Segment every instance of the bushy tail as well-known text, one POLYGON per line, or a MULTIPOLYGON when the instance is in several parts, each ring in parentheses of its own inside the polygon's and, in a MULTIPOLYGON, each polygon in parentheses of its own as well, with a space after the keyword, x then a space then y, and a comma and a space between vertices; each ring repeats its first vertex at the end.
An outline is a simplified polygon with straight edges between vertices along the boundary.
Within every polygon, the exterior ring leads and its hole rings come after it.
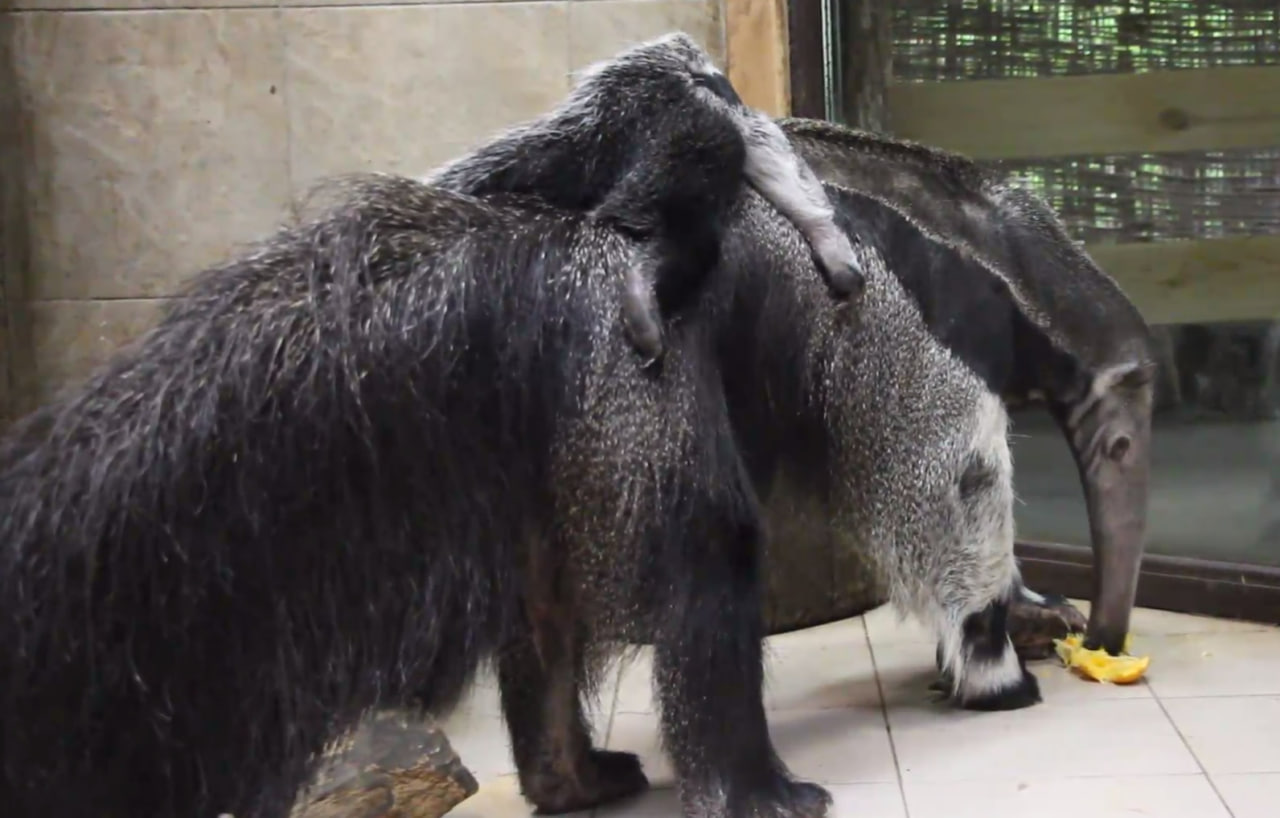
POLYGON ((283 231, 250 254, 200 276, 153 330, 85 382, 18 424, 0 448, 0 728, 5 814, 51 818, 92 813, 107 818, 233 814, 240 818, 283 814, 334 724, 348 723, 375 703, 418 693, 432 710, 449 705, 499 639, 519 591, 508 550, 540 497, 506 484, 545 486, 537 453, 568 381, 563 344, 571 338, 572 281, 545 274, 557 264, 554 252, 534 245, 554 232, 402 179, 378 177, 346 184, 340 206, 308 224, 283 231))

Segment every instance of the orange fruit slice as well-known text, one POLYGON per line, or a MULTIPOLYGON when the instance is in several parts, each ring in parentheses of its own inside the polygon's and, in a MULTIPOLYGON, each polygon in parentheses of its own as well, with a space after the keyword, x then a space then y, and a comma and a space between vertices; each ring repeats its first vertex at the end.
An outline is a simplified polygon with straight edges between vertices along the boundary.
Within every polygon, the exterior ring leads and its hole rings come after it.
POLYGON ((1131 639, 1126 637, 1124 649, 1125 655, 1112 656, 1102 649, 1092 650, 1083 647, 1083 634, 1070 634, 1062 640, 1055 640, 1055 650, 1065 666, 1085 677, 1099 682, 1115 684, 1131 684, 1142 678, 1150 664, 1150 657, 1138 657, 1127 655, 1131 639))

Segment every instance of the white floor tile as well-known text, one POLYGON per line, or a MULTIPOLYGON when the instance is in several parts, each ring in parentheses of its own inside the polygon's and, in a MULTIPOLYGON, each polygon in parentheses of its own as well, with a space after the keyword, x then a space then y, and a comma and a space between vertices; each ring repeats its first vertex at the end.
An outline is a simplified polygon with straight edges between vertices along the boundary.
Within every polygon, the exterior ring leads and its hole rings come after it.
POLYGON ((1275 818, 1280 811, 1280 772, 1270 774, 1224 774, 1212 776, 1213 783, 1235 818, 1275 818))
POLYGON ((461 803, 448 813, 449 818, 527 818, 533 814, 534 809, 520 793, 517 778, 513 775, 506 775, 482 783, 477 793, 461 803))
POLYGON ((772 711, 796 709, 809 710, 863 706, 879 706, 880 698, 870 651, 861 620, 850 620, 842 623, 778 636, 769 641, 766 652, 766 707, 772 711))
POLYGON ((441 722, 441 726, 462 762, 473 774, 482 786, 499 776, 515 773, 514 762, 511 757, 509 737, 503 719, 499 716, 487 715, 460 709, 441 722))
MULTIPOLYGON (((765 648, 765 703, 769 710, 834 708, 879 704, 879 695, 864 628, 859 618, 775 636, 767 640, 765 648)), ((647 648, 620 662, 617 705, 618 713, 655 713, 652 685, 652 650, 647 648)))
MULTIPOLYGON (((456 709, 481 715, 498 716, 502 715, 498 682, 495 671, 486 667, 477 677, 471 688, 456 709)), ((613 706, 618 680, 619 668, 615 665, 606 670, 595 700, 589 703, 589 707, 596 713, 603 713, 606 717, 613 706)))
POLYGON ((877 643, 872 649, 875 668, 885 703, 892 705, 912 705, 924 707, 930 704, 937 696, 928 688, 938 679, 935 656, 935 647, 931 642, 906 642, 877 643))
POLYGON ((908 818, 899 784, 895 781, 890 783, 877 783, 834 785, 827 787, 833 797, 833 803, 829 818, 908 818))
MULTIPOLYGON (((831 794, 832 803, 828 818, 906 818, 906 811, 897 782, 889 783, 845 783, 826 787, 831 794)), ((680 818, 680 801, 673 786, 656 787, 638 798, 619 804, 612 804, 596 810, 596 818, 680 818)), ((505 814, 497 818, 507 818, 505 814)))
POLYGON ((1156 696, 1162 699, 1214 696, 1280 695, 1280 629, 1257 632, 1206 633, 1135 638, 1133 652, 1152 657, 1147 679, 1156 696))
POLYGON ((950 781, 1028 777, 1128 776, 1193 774, 1201 770, 1156 701, 1149 699, 1097 700, 1088 703, 1048 702, 1016 712, 978 713, 937 706, 890 706, 890 726, 904 780, 917 781, 950 781))
MULTIPOLYGON (((894 782, 826 786, 834 799, 828 818, 907 818, 898 784, 894 782)), ((652 789, 640 797, 630 801, 600 808, 596 814, 597 818, 679 818, 680 811, 677 793, 672 785, 652 789)), ((497 818, 508 818, 504 815, 497 818)))
MULTIPOLYGON (((441 721, 441 726, 463 763, 473 774, 481 785, 498 777, 515 773, 515 766, 511 754, 509 736, 504 719, 499 715, 491 715, 475 708, 460 708, 441 721)), ((604 745, 610 721, 608 705, 592 715, 592 733, 595 744, 604 745)))
POLYGON ((1173 612, 1139 608, 1135 610, 1130 630, 1137 636, 1148 635, 1169 635, 1203 633, 1213 633, 1280 632, 1280 628, 1270 625, 1247 621, 1223 619, 1173 612))
POLYGON ((770 732, 778 754, 793 774, 802 779, 826 785, 889 782, 897 781, 892 749, 882 711, 878 706, 806 711, 796 710, 769 712, 770 732))
POLYGON ((1152 818, 1232 818, 1203 774, 1179 776, 1113 777, 1068 779, 1060 778, 1015 778, 975 781, 943 782, 906 782, 905 789, 911 818, 1074 818, 1136 818, 1143 815, 1152 818))
MULTIPOLYGON (((1211 633, 1236 633, 1280 630, 1273 626, 1252 622, 1216 618, 1145 608, 1135 608, 1131 620, 1131 631, 1136 639, 1143 636, 1172 635, 1211 633)), ((1091 604, 1086 600, 1072 599, 1075 605, 1087 618, 1091 604)))
POLYGON ((635 753, 640 757, 646 776, 654 787, 670 786, 674 785, 674 776, 670 762, 662 748, 659 721, 655 713, 626 713, 618 712, 614 716, 607 744, 609 749, 635 753))
MULTIPOLYGON (((1191 634, 1211 634, 1270 632, 1280 634, 1280 628, 1260 623, 1213 618, 1145 608, 1136 608, 1131 619, 1131 631, 1136 639, 1143 637, 1191 634)), ((863 615, 872 645, 906 642, 935 642, 931 632, 912 617, 901 622, 893 606, 885 605, 863 615)), ((1071 599, 1073 603, 1087 619, 1091 605, 1087 600, 1071 599)))
POLYGON ((660 786, 653 787, 648 791, 634 798, 601 807, 596 810, 595 818, 680 818, 681 814, 678 795, 672 783, 668 782, 660 786))
POLYGON ((893 606, 887 604, 866 613, 863 617, 870 642, 875 648, 884 645, 911 642, 935 644, 936 640, 932 632, 914 617, 901 618, 893 606))
POLYGON ((773 649, 782 646, 798 647, 806 645, 840 649, 854 649, 867 646, 866 628, 862 617, 854 617, 822 625, 792 631, 770 637, 766 641, 773 649))
MULTIPOLYGON (((1206 770, 1211 775, 1234 773, 1280 773, 1280 696, 1274 697, 1230 697, 1169 699, 1162 702, 1173 722, 1206 770)), ((1280 815, 1280 804, 1275 814, 1280 815)))
POLYGON ((1145 679, 1131 684, 1120 685, 1097 682, 1086 678, 1067 668, 1056 658, 1028 663, 1028 667, 1039 681, 1043 699, 1046 703, 1065 704, 1082 704, 1095 701, 1118 699, 1152 699, 1152 690, 1145 679))
MULTIPOLYGON (((897 780, 892 751, 879 707, 813 711, 781 711, 768 714, 771 736, 778 754, 793 774, 802 779, 826 785, 889 782, 897 780)), ((660 745, 659 724, 656 715, 620 713, 615 715, 608 746, 612 749, 638 753, 652 784, 662 786, 674 784, 674 776, 670 762, 660 745)))
POLYGON ((502 716, 499 691, 496 675, 487 670, 478 676, 471 689, 458 705, 458 711, 466 711, 477 715, 502 716))
MULTIPOLYGON (((972 713, 933 703, 928 686, 935 678, 933 637, 915 623, 899 624, 892 609, 884 607, 859 618, 773 637, 768 643, 766 696, 771 734, 780 756, 797 777, 826 785, 835 799, 830 818, 908 818, 945 818, 1010 818, 1032 814, 1042 818, 1131 818, 1230 818, 1274 818, 1280 802, 1280 628, 1139 609, 1134 616, 1135 651, 1153 657, 1147 685, 1115 686, 1086 682, 1051 661, 1032 663, 1046 702, 1012 713, 972 713), (894 759, 895 748, 907 794, 904 806, 894 759), (887 702, 892 735, 885 729, 880 690, 887 702)), ((597 810, 596 818, 679 818, 672 768, 662 749, 651 691, 651 650, 645 649, 608 676, 592 721, 598 742, 639 754, 654 788, 638 798, 597 810)), ((519 794, 494 680, 489 672, 443 726, 455 748, 483 786, 450 814, 452 818, 526 818, 533 809, 519 794)))
MULTIPOLYGON (((937 679, 934 645, 930 643, 902 642, 874 647, 875 666, 882 684, 885 701, 892 705, 910 704, 925 705, 934 697, 928 687, 937 679)), ((1102 684, 1085 679, 1068 670, 1056 659, 1029 662, 1029 668, 1039 681, 1045 703, 1081 703, 1111 699, 1151 698, 1152 692, 1144 681, 1130 685, 1102 684)))
POLYGON ((652 683, 652 648, 646 647, 634 652, 620 660, 618 669, 616 713, 656 713, 653 696, 652 683))

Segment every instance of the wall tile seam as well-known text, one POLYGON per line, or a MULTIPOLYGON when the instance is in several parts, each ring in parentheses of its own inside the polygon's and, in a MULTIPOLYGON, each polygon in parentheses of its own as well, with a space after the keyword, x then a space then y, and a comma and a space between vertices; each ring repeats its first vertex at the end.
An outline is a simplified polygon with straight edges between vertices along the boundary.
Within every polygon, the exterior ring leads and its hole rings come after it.
MULTIPOLYGON (((609 7, 637 8, 656 11, 664 7, 706 8, 713 3, 719 4, 719 0, 649 0, 535 0, 535 2, 516 2, 515 5, 573 9, 575 3, 592 3, 592 8, 609 7)), ((139 302, 172 299, 177 295, 173 292, 118 292, 107 294, 78 293, 73 291, 24 299, 27 304, 139 302)), ((282 29, 279 40, 283 53, 282 58, 285 71, 281 88, 282 100, 287 114, 292 108, 294 103, 289 73, 291 63, 287 29, 282 29)), ((466 6, 481 9, 498 9, 512 6, 511 2, 450 2, 446 3, 423 3, 418 6, 466 6)), ((296 176, 291 169, 288 173, 291 193, 285 207, 295 204, 299 191, 296 176)), ((277 12, 295 10, 305 10, 301 6, 283 5, 260 7, 256 10, 277 12)), ((341 6, 341 8, 398 8, 411 7, 401 3, 390 4, 341 6)), ((286 162, 291 164, 294 158, 291 134, 286 134, 286 162)), ((217 11, 239 11, 254 10, 241 6, 220 6, 206 10, 217 11)), ((565 27, 566 47, 572 50, 573 25, 565 27)), ((294 118, 286 114, 286 129, 291 128, 294 118)), ((318 5, 310 8, 334 8, 334 6, 318 5)), ((588 6, 577 6, 585 11, 588 6)), ((127 13, 134 10, 118 10, 127 13)), ((171 8, 156 11, 175 10, 171 8)))
POLYGON ((130 14, 170 12, 259 11, 279 10, 284 11, 339 10, 461 6, 481 8, 494 6, 567 4, 618 5, 642 6, 649 5, 708 5, 707 0, 377 0, 373 2, 352 2, 348 0, 336 0, 332 2, 289 2, 268 3, 246 0, 246 2, 226 2, 137 5, 125 3, 82 6, 36 5, 14 5, 0 10, 0 17, 10 15, 65 14, 130 14))
POLYGON ((179 300, 182 296, 176 295, 159 295, 155 296, 110 296, 73 298, 69 297, 49 298, 32 298, 25 301, 24 305, 28 307, 71 305, 112 303, 113 304, 152 303, 179 300))

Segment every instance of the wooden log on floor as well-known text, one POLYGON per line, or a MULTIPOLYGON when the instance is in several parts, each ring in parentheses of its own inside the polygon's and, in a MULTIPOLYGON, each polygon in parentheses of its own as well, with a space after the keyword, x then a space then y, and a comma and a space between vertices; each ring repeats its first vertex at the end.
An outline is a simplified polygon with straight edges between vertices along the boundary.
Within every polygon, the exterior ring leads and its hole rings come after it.
POLYGON ((385 710, 373 714, 327 752, 324 765, 306 791, 300 795, 290 818, 440 818, 479 789, 476 781, 433 720, 400 710, 385 710))

